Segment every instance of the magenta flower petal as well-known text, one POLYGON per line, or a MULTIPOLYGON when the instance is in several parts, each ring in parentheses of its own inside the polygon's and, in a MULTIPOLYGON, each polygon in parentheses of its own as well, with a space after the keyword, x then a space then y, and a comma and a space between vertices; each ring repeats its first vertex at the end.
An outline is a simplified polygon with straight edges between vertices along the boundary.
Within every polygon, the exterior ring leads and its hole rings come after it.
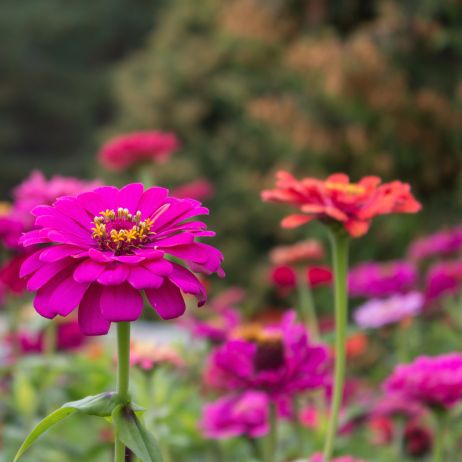
POLYGON ((151 216, 165 201, 168 195, 168 190, 164 188, 158 187, 154 187, 145 191, 142 196, 139 202, 138 207, 142 214, 142 216, 151 216))
POLYGON ((40 256, 43 251, 43 249, 34 253, 27 258, 23 263, 21 267, 19 275, 21 279, 22 278, 23 278, 38 270, 42 265, 42 263, 40 259, 40 256))
POLYGON ((106 268, 103 272, 98 278, 97 281, 101 284, 106 286, 109 285, 117 285, 121 284, 126 281, 130 273, 129 267, 126 265, 116 263, 109 266, 106 266, 106 268))
POLYGON ((76 254, 77 250, 74 246, 66 245, 60 246, 54 246, 47 248, 43 249, 39 257, 40 261, 48 263, 56 262, 65 258, 76 254))
POLYGON ((177 264, 173 264, 173 270, 169 278, 171 281, 185 293, 191 294, 195 296, 198 300, 199 305, 201 306, 205 303, 206 299, 206 294, 204 286, 202 284, 189 270, 182 266, 177 264))
POLYGON ((118 207, 127 208, 130 212, 135 213, 139 209, 138 204, 143 194, 144 190, 143 184, 139 183, 133 183, 125 186, 119 191, 118 196, 116 200, 117 201, 118 207))
POLYGON ((74 262, 70 259, 60 260, 60 261, 41 266, 27 281, 27 288, 31 291, 35 291, 39 289, 51 280, 56 275, 64 270, 74 262))
POLYGON ((143 306, 143 299, 139 291, 131 287, 128 283, 124 283, 124 284, 112 286, 106 286, 102 288, 101 303, 101 312, 104 318, 110 321, 115 322, 134 321, 140 316, 143 306))
POLYGON ((102 264, 90 259, 88 259, 81 262, 75 269, 73 275, 74 280, 81 283, 90 282, 96 281, 105 268, 106 267, 102 264))
POLYGON ((164 280, 163 277, 153 273, 147 269, 141 266, 137 266, 130 269, 130 274, 128 278, 128 282, 135 288, 137 289, 158 288, 162 285, 164 280))
POLYGON ((161 287, 157 289, 147 289, 145 292, 149 301, 152 306, 160 316, 161 318, 166 320, 176 318, 182 315, 185 311, 185 304, 179 289, 167 279, 166 279, 161 287))
POLYGON ((102 288, 97 284, 93 284, 87 291, 80 304, 78 314, 78 320, 81 331, 86 335, 104 335, 108 332, 111 323, 102 316, 100 306, 102 288))
POLYGON ((167 276, 171 274, 173 270, 173 265, 170 261, 161 259, 163 260, 157 260, 144 263, 143 266, 147 269, 152 273, 159 276, 167 276))

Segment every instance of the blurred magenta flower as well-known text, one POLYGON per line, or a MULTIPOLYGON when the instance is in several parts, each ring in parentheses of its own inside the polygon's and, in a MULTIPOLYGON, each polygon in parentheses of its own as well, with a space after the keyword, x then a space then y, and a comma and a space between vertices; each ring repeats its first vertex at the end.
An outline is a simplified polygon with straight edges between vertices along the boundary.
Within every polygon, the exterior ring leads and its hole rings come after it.
POLYGON ((288 396, 298 392, 324 387, 328 381, 328 351, 323 345, 314 345, 310 343, 305 329, 302 325, 295 322, 295 313, 289 312, 282 320, 279 325, 254 327, 236 333, 236 338, 230 340, 213 352, 209 359, 205 379, 209 385, 228 390, 255 390, 267 392, 273 399, 286 395, 288 396))
POLYGON ((421 208, 420 203, 413 197, 408 184, 397 181, 381 184, 381 179, 374 176, 363 177, 358 183, 351 183, 347 175, 340 173, 330 175, 325 181, 309 177, 298 180, 286 171, 279 171, 276 176, 277 180, 275 189, 262 192, 262 200, 288 204, 299 208, 300 213, 287 216, 282 222, 282 226, 288 228, 298 227, 315 219, 328 223, 340 223, 352 237, 359 237, 367 233, 373 218, 378 215, 394 213, 417 213, 421 208))
POLYGON ((422 260, 433 257, 444 257, 453 255, 462 249, 462 227, 459 226, 452 229, 441 231, 435 233, 417 240, 413 242, 409 248, 408 253, 411 258, 415 260, 422 260))
POLYGON ((202 178, 186 184, 177 187, 172 191, 172 195, 178 198, 190 198, 201 201, 205 201, 212 198, 215 193, 215 189, 212 183, 207 180, 202 178))
MULTIPOLYGON (((282 289, 294 289, 297 284, 297 273, 291 266, 285 265, 281 265, 271 268, 270 275, 270 281, 273 285, 282 289)), ((306 282, 313 288, 319 287, 319 286, 331 284, 333 279, 332 270, 326 266, 311 266, 306 269, 306 282)))
POLYGON ((371 415, 375 417, 408 418, 415 418, 421 416, 425 411, 421 404, 415 401, 407 399, 407 397, 397 393, 381 397, 380 399, 376 401, 372 408, 371 415))
POLYGON ((10 248, 16 249, 19 247, 18 242, 22 233, 32 229, 34 222, 34 217, 31 212, 36 207, 40 205, 52 205, 57 198, 63 196, 73 196, 95 188, 102 184, 98 181, 87 181, 71 177, 55 176, 47 180, 41 171, 33 171, 31 175, 20 184, 13 191, 13 203, 7 213, 0 214, 0 237, 5 245, 10 248))
POLYGON ((407 294, 397 295, 384 299, 373 299, 365 303, 355 310, 353 317, 355 322, 360 328, 379 328, 389 324, 395 323, 407 318, 412 317, 418 314, 422 311, 424 303, 424 299, 423 295, 417 292, 411 292, 407 294))
POLYGON ((206 302, 206 290, 192 272, 224 275, 221 267, 222 255, 216 248, 195 240, 200 237, 209 237, 214 235, 203 222, 191 219, 209 212, 193 199, 178 199, 168 196, 168 189, 155 187, 144 190, 143 184, 135 183, 121 189, 111 186, 103 187, 72 197, 59 198, 52 206, 39 206, 34 209, 36 229, 25 234, 21 239, 22 245, 52 244, 31 255, 22 265, 21 276, 26 278, 28 290, 37 291, 33 306, 43 317, 68 316, 77 306, 80 327, 87 336, 107 334, 111 322, 134 321, 140 316, 144 304, 142 294, 144 290, 149 302, 164 320, 180 316, 186 311, 182 292, 196 296, 199 306, 206 302), (176 261, 170 261, 169 257, 175 257, 176 261))
POLYGON ((176 136, 172 133, 156 131, 146 131, 144 132, 136 132, 119 136, 108 141, 101 149, 98 155, 101 165, 110 170, 117 171, 122 171, 144 163, 166 161, 179 146, 179 142, 176 136))
POLYGON ((460 290, 462 279, 462 261, 453 261, 451 262, 440 262, 435 264, 431 267, 429 269, 426 276, 426 281, 425 296, 428 301, 432 302, 444 296, 456 294, 460 290))
POLYGON ((223 397, 212 403, 208 404, 204 407, 201 427, 206 437, 217 439, 234 437, 239 436, 247 436, 253 438, 261 437, 267 433, 269 429, 269 400, 266 394, 258 391, 247 391, 240 395, 223 397))
POLYGON ((417 271, 413 264, 405 261, 393 261, 388 263, 370 262, 363 263, 353 268, 349 271, 348 280, 349 293, 353 296, 368 297, 384 297, 399 293, 403 293, 415 287, 417 280, 417 271))
MULTIPOLYGON (((77 349, 83 345, 85 341, 85 337, 82 333, 76 320, 75 321, 59 322, 56 325, 56 351, 65 351, 77 349)), ((45 336, 44 331, 35 332, 21 331, 17 334, 17 339, 21 349, 21 352, 25 354, 32 353, 43 353, 45 350, 45 336)), ((12 342, 14 341, 12 337, 8 338, 12 342)))
POLYGON ((281 265, 294 265, 294 264, 311 262, 314 260, 321 260, 325 254, 324 249, 320 241, 313 239, 307 239, 309 240, 302 241, 289 246, 279 246, 274 248, 270 253, 270 259, 273 264, 278 266, 281 265))
POLYGON ((458 353, 449 353, 433 357, 425 356, 421 356, 409 364, 398 365, 389 378, 385 381, 384 385, 385 391, 391 395, 397 393, 405 399, 416 401, 432 408, 449 408, 459 403, 462 398, 462 354, 458 353))
POLYGON ((19 277, 20 270, 21 266, 25 260, 29 255, 20 253, 12 256, 0 267, 0 281, 7 292, 17 295, 21 294, 25 291, 26 287, 25 281, 19 277))
POLYGON ((130 365, 137 366, 145 371, 149 371, 160 365, 170 365, 178 368, 186 365, 183 359, 175 349, 168 345, 156 345, 152 343, 133 341, 130 345, 130 365))
MULTIPOLYGON (((355 457, 349 456, 339 456, 341 457, 334 458, 330 461, 333 462, 366 462, 362 459, 354 458, 355 457)), ((310 462, 322 462, 324 461, 323 454, 319 453, 314 455, 307 461, 310 462)))

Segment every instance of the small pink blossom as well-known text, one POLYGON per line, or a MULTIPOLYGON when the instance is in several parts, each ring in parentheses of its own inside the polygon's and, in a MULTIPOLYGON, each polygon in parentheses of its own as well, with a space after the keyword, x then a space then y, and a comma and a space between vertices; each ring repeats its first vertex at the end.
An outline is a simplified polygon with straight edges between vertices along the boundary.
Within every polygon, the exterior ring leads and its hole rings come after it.
POLYGON ((166 161, 179 146, 179 142, 177 138, 173 133, 169 133, 157 131, 147 131, 145 132, 136 132, 119 136, 112 139, 105 144, 101 149, 98 155, 99 161, 105 168, 115 171, 122 171, 136 166, 143 163, 161 162, 166 161))
POLYGON ((196 200, 203 201, 209 200, 213 197, 215 193, 215 189, 212 183, 205 179, 199 179, 192 182, 176 187, 172 192, 173 196, 180 198, 184 198, 188 197, 196 200))

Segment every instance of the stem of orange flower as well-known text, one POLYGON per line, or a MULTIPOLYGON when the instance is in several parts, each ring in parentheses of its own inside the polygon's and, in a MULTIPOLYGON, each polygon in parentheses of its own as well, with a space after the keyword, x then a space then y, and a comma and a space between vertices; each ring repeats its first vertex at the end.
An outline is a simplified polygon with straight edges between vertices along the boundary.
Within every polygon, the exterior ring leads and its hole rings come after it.
POLYGON ((312 339, 316 342, 319 338, 319 329, 318 324, 312 291, 309 282, 305 281, 304 272, 305 271, 299 270, 297 274, 297 285, 299 300, 299 311, 302 322, 304 322, 307 327, 312 339))
POLYGON ((335 347, 335 359, 334 388, 329 422, 324 450, 324 458, 323 462, 331 462, 333 453, 338 426, 339 415, 343 395, 346 367, 346 334, 348 310, 347 276, 348 266, 349 237, 341 230, 332 230, 331 235, 335 288, 335 326, 336 330, 335 347))
MULTIPOLYGON (((130 322, 117 322, 117 339, 118 353, 117 376, 117 393, 123 402, 128 402, 130 398, 129 393, 130 343, 130 322)), ((125 454, 125 446, 119 439, 116 433, 115 442, 115 455, 114 462, 125 462, 126 459, 125 454)))

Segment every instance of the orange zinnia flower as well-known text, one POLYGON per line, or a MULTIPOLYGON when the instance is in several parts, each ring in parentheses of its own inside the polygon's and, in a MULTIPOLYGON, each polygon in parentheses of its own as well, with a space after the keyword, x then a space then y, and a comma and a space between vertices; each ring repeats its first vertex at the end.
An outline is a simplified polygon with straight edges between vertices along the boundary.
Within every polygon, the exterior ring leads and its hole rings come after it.
POLYGON ((288 228, 297 227, 317 218, 327 223, 339 222, 352 237, 358 237, 363 235, 368 231, 372 218, 378 215, 394 213, 415 213, 421 209, 421 204, 413 197, 408 184, 397 181, 381 184, 381 179, 374 176, 363 177, 358 183, 351 183, 347 175, 339 173, 331 175, 325 180, 306 178, 298 180, 286 171, 279 171, 277 175, 276 189, 263 191, 262 196, 263 200, 290 204, 298 207, 302 213, 288 215, 282 222, 282 226, 288 228))

